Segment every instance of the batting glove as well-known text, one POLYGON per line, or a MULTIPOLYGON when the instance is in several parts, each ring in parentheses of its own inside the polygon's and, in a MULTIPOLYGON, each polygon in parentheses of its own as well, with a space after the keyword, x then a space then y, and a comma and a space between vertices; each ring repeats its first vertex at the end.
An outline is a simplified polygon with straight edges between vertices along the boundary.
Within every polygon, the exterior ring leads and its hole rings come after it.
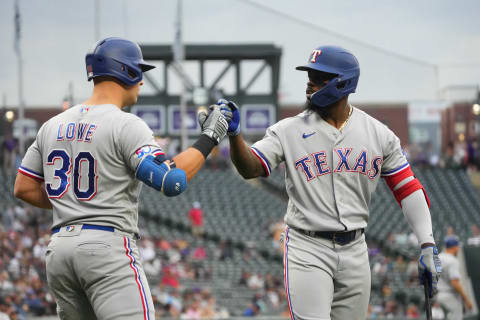
POLYGON ((425 281, 428 281, 430 291, 429 294, 431 298, 437 293, 437 285, 440 275, 442 271, 441 263, 438 255, 438 251, 436 247, 432 245, 421 249, 421 253, 418 262, 418 270, 421 284, 425 286, 425 281))
POLYGON ((227 133, 230 136, 237 136, 240 132, 240 114, 238 106, 232 101, 228 101, 224 99, 220 99, 217 103, 220 107, 221 112, 225 117, 229 125, 227 133))
POLYGON ((209 107, 210 112, 198 112, 198 121, 200 125, 203 134, 207 136, 213 140, 216 145, 224 138, 227 132, 228 126, 227 121, 224 116, 220 111, 220 106, 216 105, 213 105, 209 107))

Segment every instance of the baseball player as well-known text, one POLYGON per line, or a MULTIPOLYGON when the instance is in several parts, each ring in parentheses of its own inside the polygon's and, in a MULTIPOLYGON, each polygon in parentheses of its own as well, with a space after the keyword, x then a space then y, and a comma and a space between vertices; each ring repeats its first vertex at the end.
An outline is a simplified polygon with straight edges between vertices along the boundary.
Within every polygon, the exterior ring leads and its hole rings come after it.
POLYGON ((241 175, 246 179, 268 175, 279 163, 284 162, 286 167, 285 180, 289 200, 285 218, 286 228, 284 238, 284 269, 286 294, 292 319, 366 319, 370 290, 370 273, 367 249, 364 233, 368 221, 370 200, 381 177, 385 179, 421 244, 419 267, 422 282, 426 278, 431 284, 430 296, 435 293, 440 264, 433 236, 428 201, 424 188, 414 175, 400 146, 400 141, 388 127, 348 103, 348 94, 355 92, 360 73, 358 61, 353 54, 346 50, 335 46, 323 46, 311 51, 307 64, 296 69, 308 72, 306 95, 307 99, 305 110, 296 116, 282 120, 268 128, 264 138, 249 148, 240 132, 240 113, 235 103, 223 100, 218 102, 229 123, 230 148, 232 161, 241 175))
POLYGON ((60 319, 130 319, 155 319, 154 308, 146 277, 141 264, 137 245, 138 235, 138 199, 142 182, 168 196, 176 196, 185 190, 187 181, 193 178, 203 164, 210 151, 225 136, 228 124, 218 108, 212 108, 211 114, 199 113, 198 117, 202 130, 201 136, 192 146, 169 160, 154 140, 152 132, 143 120, 121 109, 135 104, 139 94, 143 73, 154 68, 143 60, 141 49, 136 43, 120 38, 107 38, 97 43, 93 51, 86 55, 86 67, 88 79, 94 82, 93 93, 88 100, 52 118, 41 127, 35 140, 26 153, 17 176, 14 192, 15 196, 35 206, 53 210, 52 236, 46 254, 46 264, 48 285, 56 297, 60 319))
POLYGON ((463 301, 468 310, 472 310, 472 304, 465 292, 460 282, 460 268, 458 259, 456 257, 459 250, 459 239, 455 236, 450 236, 445 239, 445 250, 439 255, 442 265, 442 273, 438 283, 438 296, 436 298, 440 305, 446 312, 448 320, 459 320, 463 319, 463 301))

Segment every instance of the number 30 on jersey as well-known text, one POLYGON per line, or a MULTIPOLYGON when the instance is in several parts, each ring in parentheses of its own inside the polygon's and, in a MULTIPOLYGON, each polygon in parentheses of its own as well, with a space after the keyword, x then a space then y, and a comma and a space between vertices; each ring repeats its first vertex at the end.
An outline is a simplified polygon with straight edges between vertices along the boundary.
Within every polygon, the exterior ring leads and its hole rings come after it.
MULTIPOLYGON (((90 152, 80 152, 74 157, 73 168, 73 191, 77 200, 86 201, 93 199, 95 197, 97 190, 97 181, 98 177, 96 171, 96 160, 90 152), (88 167, 88 173, 86 177, 82 177, 81 173, 83 165, 88 167), (86 187, 81 188, 83 182, 85 183, 86 178, 86 187)), ((51 183, 46 183, 46 190, 49 198, 61 198, 67 191, 71 183, 72 158, 65 150, 59 149, 55 149, 50 152, 47 159, 47 165, 55 166, 54 175, 54 179, 59 180, 59 182, 51 183)))

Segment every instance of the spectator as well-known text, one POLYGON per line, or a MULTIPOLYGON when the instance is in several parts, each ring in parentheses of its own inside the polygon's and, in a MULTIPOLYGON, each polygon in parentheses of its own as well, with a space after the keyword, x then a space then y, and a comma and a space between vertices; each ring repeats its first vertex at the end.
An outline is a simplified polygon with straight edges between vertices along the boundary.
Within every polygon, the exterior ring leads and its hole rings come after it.
POLYGON ((260 275, 256 274, 253 274, 248 280, 247 284, 250 289, 257 289, 262 288, 264 284, 263 280, 260 275))
POLYGON ((217 317, 216 306, 216 300, 210 295, 211 296, 206 296, 201 309, 200 314, 200 318, 203 319, 214 319, 217 317))
POLYGON ((200 303, 198 300, 194 300, 189 307, 188 306, 186 310, 180 317, 180 319, 200 319, 201 312, 200 307, 200 303))
POLYGON ((222 240, 217 248, 215 255, 220 261, 222 261, 233 258, 233 251, 232 244, 230 240, 224 241, 226 240, 222 240))
POLYGON ((165 286, 175 288, 179 288, 180 284, 179 283, 178 277, 172 272, 171 267, 166 267, 165 266, 164 271, 161 281, 161 284, 165 286))
POLYGON ((0 320, 10 320, 10 318, 8 314, 9 310, 9 306, 1 296, 0 298, 0 320))
POLYGON ((193 206, 188 213, 191 225, 191 229, 192 233, 195 237, 200 237, 202 236, 204 231, 203 228, 203 211, 199 202, 195 201, 192 205, 193 206))
POLYGON ((396 318, 394 317, 398 316, 398 304, 393 300, 388 300, 387 302, 386 300, 384 311, 385 309, 384 316, 387 318, 396 318))
POLYGON ((198 245, 194 250, 192 256, 193 259, 197 261, 202 261, 206 259, 207 258, 207 254, 205 249, 203 245, 198 245))
POLYGON ((260 308, 258 304, 252 303, 250 303, 246 310, 243 312, 242 316, 249 317, 255 317, 260 312, 260 308))
POLYGON ((395 233, 394 241, 395 245, 399 247, 403 247, 403 246, 407 245, 408 240, 408 236, 407 233, 397 233, 396 235, 395 233))
POLYGON ((417 247, 419 245, 418 240, 415 234, 413 232, 408 235, 408 245, 413 247, 417 247))
POLYGON ((405 273, 406 271, 407 265, 404 260, 404 258, 402 255, 398 255, 394 265, 394 271, 400 273, 405 273))
POLYGON ((480 228, 475 224, 473 224, 471 228, 471 235, 467 240, 467 244, 469 245, 476 246, 480 246, 480 228))
POLYGON ((455 231, 453 227, 452 226, 448 226, 446 232, 446 237, 451 237, 455 236, 455 231))
POLYGON ((432 320, 441 320, 445 319, 445 314, 443 310, 437 301, 436 300, 433 304, 432 309, 432 320))
POLYGON ((445 153, 443 158, 441 161, 442 166, 447 169, 458 168, 458 164, 455 162, 454 157, 454 143, 450 141, 447 145, 445 153))
POLYGON ((381 307, 375 306, 371 306, 373 305, 369 304, 368 307, 367 319, 377 319, 381 313, 381 307))
POLYGON ((6 272, 8 271, 2 271, 4 272, 0 273, 0 291, 6 291, 4 292, 12 291, 14 287, 12 282, 9 279, 9 274, 6 272))
POLYGON ((13 176, 16 172, 15 167, 18 150, 18 145, 17 141, 13 137, 11 133, 9 133, 2 146, 3 158, 3 168, 6 175, 13 176))
POLYGON ((248 286, 248 283, 251 276, 249 272, 245 270, 243 270, 238 284, 241 286, 248 286))
POLYGON ((465 168, 467 157, 466 148, 465 143, 459 143, 461 142, 454 144, 454 162, 461 168, 465 168))
POLYGON ((419 319, 420 315, 418 308, 415 304, 410 304, 407 309, 407 319, 419 319))
POLYGON ((282 219, 271 224, 270 223, 269 230, 270 234, 272 238, 272 246, 276 251, 283 252, 283 247, 281 244, 281 238, 283 233, 285 229, 285 225, 282 219))

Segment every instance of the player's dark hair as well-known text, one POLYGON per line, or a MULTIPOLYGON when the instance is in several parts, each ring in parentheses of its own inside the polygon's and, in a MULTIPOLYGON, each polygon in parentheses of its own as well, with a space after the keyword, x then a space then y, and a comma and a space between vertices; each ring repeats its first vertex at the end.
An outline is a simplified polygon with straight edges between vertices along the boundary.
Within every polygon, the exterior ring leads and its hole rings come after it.
POLYGON ((110 76, 100 76, 93 78, 94 85, 96 85, 102 82, 106 81, 110 81, 115 82, 123 87, 127 88, 128 86, 119 80, 114 77, 110 76))

